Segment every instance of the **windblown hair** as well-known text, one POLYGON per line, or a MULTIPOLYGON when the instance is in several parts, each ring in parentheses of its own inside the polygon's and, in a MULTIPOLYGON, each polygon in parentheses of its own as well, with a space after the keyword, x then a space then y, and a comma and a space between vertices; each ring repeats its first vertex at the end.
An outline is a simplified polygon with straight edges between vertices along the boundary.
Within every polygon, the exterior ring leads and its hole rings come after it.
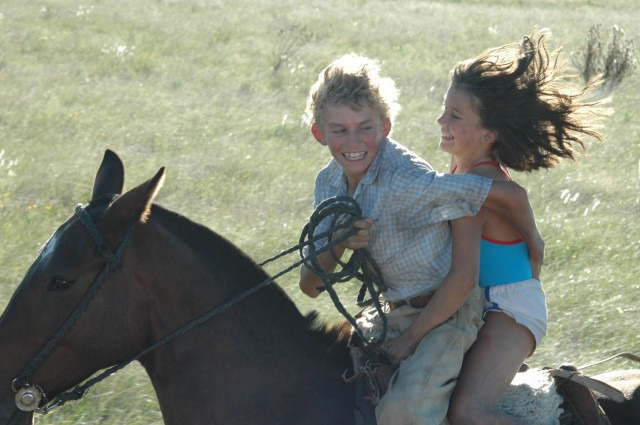
POLYGON ((399 91, 391 78, 381 76, 378 62, 370 58, 353 54, 347 54, 337 59, 320 72, 318 79, 311 87, 305 113, 305 118, 308 124, 314 124, 323 125, 327 108, 328 106, 345 105, 359 111, 363 106, 368 106, 379 113, 383 120, 389 120, 393 123, 394 119, 401 108, 398 102, 399 91))
POLYGON ((475 58, 459 63, 450 73, 451 87, 465 90, 471 95, 473 103, 479 113, 483 127, 498 134, 491 152, 495 159, 505 166, 518 171, 531 171, 536 169, 553 167, 562 159, 575 159, 578 147, 585 149, 584 137, 588 136, 602 141, 600 118, 610 114, 610 110, 601 106, 602 101, 583 101, 601 81, 594 80, 580 90, 573 89, 569 84, 570 76, 561 77, 560 73, 565 70, 559 60, 559 51, 548 52, 545 32, 534 32, 529 36, 525 36, 519 44, 514 43, 487 50, 475 58))

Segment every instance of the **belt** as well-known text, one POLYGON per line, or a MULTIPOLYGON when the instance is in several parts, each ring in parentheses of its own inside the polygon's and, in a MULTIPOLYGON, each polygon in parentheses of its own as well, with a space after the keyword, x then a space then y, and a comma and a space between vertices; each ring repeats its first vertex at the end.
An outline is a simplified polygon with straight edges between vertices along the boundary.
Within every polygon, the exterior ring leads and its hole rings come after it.
POLYGON ((408 305, 415 308, 424 308, 429 302, 433 296, 434 292, 426 294, 420 295, 413 297, 408 300, 392 301, 387 301, 387 304, 390 310, 393 310, 405 305, 408 305))

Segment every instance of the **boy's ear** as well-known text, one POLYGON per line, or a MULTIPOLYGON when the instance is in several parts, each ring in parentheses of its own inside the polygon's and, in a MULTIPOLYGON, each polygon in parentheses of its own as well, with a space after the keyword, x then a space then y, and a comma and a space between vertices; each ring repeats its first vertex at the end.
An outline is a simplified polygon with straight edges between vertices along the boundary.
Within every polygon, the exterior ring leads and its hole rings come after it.
POLYGON ((315 139, 321 144, 326 146, 327 144, 325 140, 324 139, 324 135, 322 131, 319 127, 317 123, 313 123, 311 127, 311 132, 315 139))
POLYGON ((391 120, 387 119, 383 122, 382 126, 382 130, 385 138, 387 138, 391 132, 392 126, 391 120))

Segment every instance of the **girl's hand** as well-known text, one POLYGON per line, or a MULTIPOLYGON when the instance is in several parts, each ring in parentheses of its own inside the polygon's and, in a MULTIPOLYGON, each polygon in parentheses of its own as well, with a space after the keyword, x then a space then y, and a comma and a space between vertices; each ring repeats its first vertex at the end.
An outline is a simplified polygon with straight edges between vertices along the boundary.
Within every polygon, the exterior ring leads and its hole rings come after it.
POLYGON ((539 280, 542 266, 544 263, 544 253, 545 245, 544 241, 539 233, 533 242, 528 244, 529 247, 530 259, 533 277, 539 280))
POLYGON ((396 365, 405 359, 415 351, 419 341, 414 341, 407 332, 394 339, 386 341, 382 346, 382 350, 392 364, 396 365))

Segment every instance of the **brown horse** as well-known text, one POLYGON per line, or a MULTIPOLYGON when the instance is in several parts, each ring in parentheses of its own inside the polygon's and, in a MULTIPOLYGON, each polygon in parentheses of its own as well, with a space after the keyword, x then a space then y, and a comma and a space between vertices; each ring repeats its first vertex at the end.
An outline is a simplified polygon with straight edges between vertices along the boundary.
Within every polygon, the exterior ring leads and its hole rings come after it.
MULTIPOLYGON (((123 194, 124 172, 121 160, 108 150, 97 173, 90 204, 81 208, 51 236, 28 271, 0 319, 0 424, 20 425, 32 423, 34 412, 100 370, 138 359, 150 377, 166 424, 274 425, 279 424, 354 424, 354 389, 342 379, 343 372, 350 368, 347 326, 329 327, 318 322, 315 314, 304 316, 279 286, 269 283, 269 275, 227 240, 200 225, 152 203, 164 177, 164 168, 148 181, 123 194)), ((640 424, 640 411, 613 423, 640 424)), ((610 404, 611 413, 625 414, 620 404, 610 404)))

